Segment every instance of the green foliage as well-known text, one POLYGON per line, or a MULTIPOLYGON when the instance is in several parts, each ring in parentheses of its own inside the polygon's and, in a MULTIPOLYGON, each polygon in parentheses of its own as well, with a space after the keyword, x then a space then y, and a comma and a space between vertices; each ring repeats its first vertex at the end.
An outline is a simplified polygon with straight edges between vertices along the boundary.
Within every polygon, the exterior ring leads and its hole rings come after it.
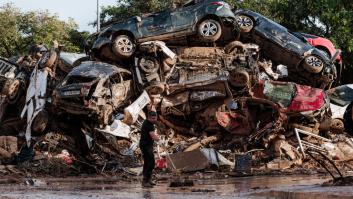
POLYGON ((171 5, 172 0, 162 0, 164 1, 156 0, 119 0, 121 1, 117 1, 117 6, 110 6, 104 7, 102 8, 101 17, 102 22, 103 26, 115 21, 118 21, 123 20, 135 15, 138 15, 146 13, 157 12, 161 11, 170 7, 171 5))
POLYGON ((9 4, 0 7, 0 49, 0 56, 9 57, 18 54, 26 52, 30 45, 42 43, 50 46, 54 40, 57 40, 60 44, 65 46, 65 50, 75 52, 80 51, 82 48, 81 44, 84 37, 89 34, 84 32, 82 33, 78 32, 76 23, 71 19, 66 22, 59 19, 57 15, 50 15, 47 11, 33 12, 23 12, 9 4))

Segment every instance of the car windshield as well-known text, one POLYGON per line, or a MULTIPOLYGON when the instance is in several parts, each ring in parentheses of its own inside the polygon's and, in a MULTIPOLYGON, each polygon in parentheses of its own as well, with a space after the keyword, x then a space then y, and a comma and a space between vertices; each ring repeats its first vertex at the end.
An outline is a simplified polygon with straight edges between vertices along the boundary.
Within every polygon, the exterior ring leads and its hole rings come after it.
POLYGON ((334 88, 327 91, 327 93, 330 99, 330 102, 336 105, 341 106, 345 106, 352 102, 353 100, 353 84, 348 84, 350 85, 345 85, 334 88))
POLYGON ((70 76, 66 82, 66 84, 70 84, 83 83, 87 83, 91 82, 97 78, 90 77, 80 76, 70 76))
POLYGON ((306 43, 307 43, 307 41, 305 37, 300 33, 296 32, 293 32, 289 31, 289 32, 302 41, 306 43))

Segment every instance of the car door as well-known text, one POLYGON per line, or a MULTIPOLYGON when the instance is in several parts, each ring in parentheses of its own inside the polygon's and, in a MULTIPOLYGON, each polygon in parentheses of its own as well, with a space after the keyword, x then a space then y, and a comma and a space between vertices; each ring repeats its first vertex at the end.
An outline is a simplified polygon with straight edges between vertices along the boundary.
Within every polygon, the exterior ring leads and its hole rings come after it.
POLYGON ((171 18, 173 27, 175 31, 178 31, 187 29, 192 28, 192 27, 196 22, 196 17, 198 9, 203 5, 199 3, 196 3, 196 1, 192 1, 187 4, 181 7, 176 9, 175 11, 171 12, 171 18))
POLYGON ((151 37, 161 35, 172 31, 171 27, 172 27, 171 19, 170 14, 170 10, 166 10, 158 13, 148 14, 141 17, 141 21, 139 27, 142 38, 149 37, 151 37))

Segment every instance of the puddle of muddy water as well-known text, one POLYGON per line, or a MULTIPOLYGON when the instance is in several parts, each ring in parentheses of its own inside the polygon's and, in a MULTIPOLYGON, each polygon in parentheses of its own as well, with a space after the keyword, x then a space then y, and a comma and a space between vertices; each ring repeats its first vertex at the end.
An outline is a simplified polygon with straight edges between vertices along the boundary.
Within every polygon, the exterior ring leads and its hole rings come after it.
POLYGON ((38 199, 57 198, 61 199, 102 198, 106 199, 115 198, 175 198, 195 199, 202 198, 286 198, 301 199, 318 198, 322 199, 335 198, 353 198, 353 187, 321 187, 321 184, 330 178, 326 176, 271 176, 263 176, 261 177, 242 177, 222 179, 208 179, 204 180, 194 179, 195 186, 189 187, 170 188, 167 181, 160 182, 157 186, 151 189, 145 189, 141 187, 140 182, 125 182, 111 178, 69 178, 57 179, 53 178, 45 179, 40 179, 44 184, 37 186, 13 185, 0 185, 0 197, 13 198, 34 198, 38 199))

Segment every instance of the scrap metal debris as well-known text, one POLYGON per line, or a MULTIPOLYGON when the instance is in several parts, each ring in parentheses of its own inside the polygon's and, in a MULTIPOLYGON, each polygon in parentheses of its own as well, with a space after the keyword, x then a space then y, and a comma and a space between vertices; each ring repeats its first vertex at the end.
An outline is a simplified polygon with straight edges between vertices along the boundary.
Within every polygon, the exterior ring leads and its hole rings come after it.
MULTIPOLYGON (((229 14, 221 20, 234 31, 240 31, 239 37, 225 39, 219 35, 205 36, 213 45, 203 45, 205 38, 201 38, 197 45, 181 44, 172 45, 169 37, 162 41, 144 38, 133 43, 128 35, 119 35, 113 38, 101 33, 92 50, 86 49, 90 55, 62 53, 57 44, 52 50, 40 45, 35 46, 41 51, 30 51, 28 55, 12 61, 0 58, 0 129, 2 133, 14 137, 0 137, 0 157, 3 164, 10 162, 26 172, 49 173, 56 169, 65 174, 92 173, 102 173, 124 171, 129 174, 139 174, 141 169, 141 153, 138 147, 140 126, 145 118, 144 109, 148 104, 154 104, 160 117, 157 125, 159 133, 168 139, 167 146, 159 152, 157 164, 160 169, 178 170, 182 172, 201 171, 211 169, 232 171, 243 174, 288 170, 307 167, 316 169, 309 157, 316 158, 310 150, 331 158, 330 163, 351 164, 353 151, 352 130, 353 123, 352 110, 353 98, 352 85, 345 85, 325 91, 336 77, 334 73, 334 65, 316 49, 301 41, 284 28, 279 34, 289 35, 285 41, 295 44, 288 49, 265 41, 257 34, 264 34, 268 39, 280 37, 275 31, 278 27, 264 17, 249 11, 232 12, 227 10, 221 10, 229 14), (302 47, 298 59, 292 60, 296 45, 302 47), (253 23, 247 14, 256 16, 265 23, 253 23), (239 18, 250 20, 248 24, 242 24, 239 18), (11 140, 10 147, 1 140, 11 140)), ((217 26, 216 21, 207 19, 209 23, 217 26)), ((145 20, 137 17, 133 21, 145 20)), ((323 167, 327 163, 319 162, 323 167)))

